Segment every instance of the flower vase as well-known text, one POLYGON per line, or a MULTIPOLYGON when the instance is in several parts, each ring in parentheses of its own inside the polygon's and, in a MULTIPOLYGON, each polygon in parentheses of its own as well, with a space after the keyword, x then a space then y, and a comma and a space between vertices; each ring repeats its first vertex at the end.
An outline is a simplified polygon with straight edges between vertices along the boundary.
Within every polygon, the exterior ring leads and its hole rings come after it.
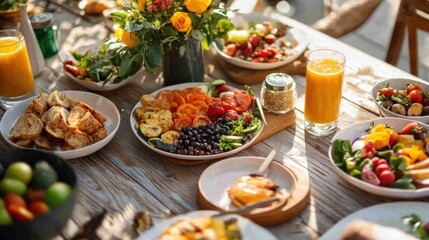
POLYGON ((177 49, 172 49, 164 51, 163 60, 163 69, 164 85, 166 86, 188 82, 204 82, 204 70, 203 51, 202 46, 200 41, 191 38, 186 41, 185 46, 185 51, 182 57, 177 49))

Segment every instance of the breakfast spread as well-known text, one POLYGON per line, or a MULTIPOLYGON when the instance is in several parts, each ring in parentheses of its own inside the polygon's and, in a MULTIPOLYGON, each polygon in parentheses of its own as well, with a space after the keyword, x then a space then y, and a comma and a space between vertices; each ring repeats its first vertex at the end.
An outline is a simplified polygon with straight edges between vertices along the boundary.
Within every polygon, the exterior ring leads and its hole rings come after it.
POLYGON ((34 144, 37 148, 48 149, 54 149, 57 145, 63 150, 69 150, 82 148, 103 139, 107 136, 107 131, 104 126, 104 122, 107 120, 105 116, 86 104, 77 99, 55 91, 50 94, 43 93, 37 96, 30 104, 23 115, 19 118, 10 131, 10 139, 16 144, 23 147, 32 147, 34 144))
POLYGON ((428 145, 427 130, 419 124, 415 122, 411 122, 399 130, 393 128, 387 124, 370 125, 366 135, 360 137, 352 142, 348 140, 336 139, 332 145, 332 157, 337 167, 338 167, 348 174, 372 185, 392 188, 409 189, 414 189, 428 186, 426 181, 429 177, 429 165, 427 147, 428 145))
POLYGON ((395 89, 391 87, 387 84, 384 88, 379 89, 376 99, 378 104, 379 104, 384 108, 397 114, 408 116, 424 116, 429 115, 429 93, 423 90, 420 84, 409 83, 411 84, 404 85, 404 89, 395 89))
POLYGON ((277 191, 278 187, 272 180, 266 177, 259 175, 253 174, 249 174, 251 175, 241 177, 228 189, 228 194, 233 204, 239 207, 243 207, 247 205, 271 198, 275 196, 277 191))
POLYGON ((136 127, 151 146, 168 152, 185 155, 208 155, 220 153, 241 147, 258 133, 262 125, 252 92, 241 90, 233 90, 226 86, 224 80, 218 80, 206 85, 201 85, 197 87, 180 90, 168 90, 160 91, 156 96, 144 95, 140 99, 142 106, 135 109, 133 113, 136 119, 136 127))
POLYGON ((189 218, 180 220, 175 223, 167 228, 157 239, 162 240, 180 239, 187 240, 209 239, 230 240, 241 240, 240 230, 237 223, 237 219, 233 218, 226 220, 225 221, 210 217, 201 217, 199 218, 189 218))
POLYGON ((225 43, 225 46, 223 52, 229 56, 238 58, 245 61, 261 63, 271 63, 281 61, 294 54, 294 48, 300 44, 296 41, 289 41, 284 37, 287 33, 288 25, 276 24, 268 21, 264 21, 261 23, 253 24, 247 29, 234 29, 228 33, 228 39, 225 43))

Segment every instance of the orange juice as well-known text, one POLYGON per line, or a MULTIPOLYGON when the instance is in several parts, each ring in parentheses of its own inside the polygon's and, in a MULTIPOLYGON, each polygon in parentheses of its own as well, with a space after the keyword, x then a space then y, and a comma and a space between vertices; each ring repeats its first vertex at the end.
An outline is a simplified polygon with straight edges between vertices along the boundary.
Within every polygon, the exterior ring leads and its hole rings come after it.
POLYGON ((338 119, 341 97, 344 72, 343 63, 333 59, 326 58, 324 59, 319 59, 309 62, 307 66, 306 75, 305 106, 304 112, 306 120, 319 124, 328 123, 335 121, 338 119))
POLYGON ((32 74, 31 67, 25 43, 23 37, 18 35, 19 36, 0 36, 0 97, 17 97, 25 95, 32 92, 34 88, 34 80, 32 74))

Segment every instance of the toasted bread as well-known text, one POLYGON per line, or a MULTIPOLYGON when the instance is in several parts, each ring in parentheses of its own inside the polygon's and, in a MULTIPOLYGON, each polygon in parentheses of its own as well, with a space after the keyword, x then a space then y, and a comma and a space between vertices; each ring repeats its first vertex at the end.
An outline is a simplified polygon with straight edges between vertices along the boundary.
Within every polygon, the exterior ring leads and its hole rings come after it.
POLYGON ((40 95, 33 100, 27 108, 26 111, 26 113, 32 113, 34 114, 40 118, 43 114, 48 108, 47 99, 49 95, 45 93, 41 93, 40 95))
POLYGON ((20 140, 13 142, 17 145, 23 147, 31 147, 33 143, 33 140, 30 140, 26 139, 24 140, 20 140))
POLYGON ((34 142, 37 147, 45 149, 52 149, 55 143, 55 140, 48 136, 46 132, 42 132, 42 133, 34 142))
POLYGON ((76 129, 72 131, 69 131, 66 135, 64 139, 67 144, 75 149, 81 148, 90 145, 92 142, 92 138, 87 134, 77 129, 76 129))
POLYGON ((79 106, 75 106, 71 111, 67 119, 68 124, 72 127, 76 128, 90 135, 94 133, 104 126, 88 111, 79 106))
POLYGON ((67 98, 66 99, 66 95, 62 94, 57 91, 54 91, 54 92, 50 94, 47 100, 49 107, 60 106, 58 107, 63 107, 67 109, 71 106, 67 98))
POLYGON ((70 128, 67 123, 67 118, 69 114, 68 110, 63 107, 56 106, 52 107, 46 112, 42 118, 46 122, 45 129, 48 134, 56 138, 63 139, 69 130, 70 128))
POLYGON ((12 141, 23 140, 34 140, 38 138, 42 131, 43 127, 42 121, 41 121, 39 117, 32 113, 28 113, 23 115, 22 115, 15 124, 10 131, 10 138, 12 141))
POLYGON ((72 108, 79 104, 81 101, 78 99, 74 97, 72 97, 68 95, 66 95, 66 98, 67 100, 70 104, 70 108, 72 108))
POLYGON ((97 142, 107 137, 107 130, 103 127, 98 130, 98 131, 91 135, 91 137, 93 141, 93 142, 97 142))
POLYGON ((94 109, 85 103, 84 102, 80 102, 80 103, 76 105, 90 112, 94 117, 96 119, 102 124, 107 120, 105 116, 94 109))

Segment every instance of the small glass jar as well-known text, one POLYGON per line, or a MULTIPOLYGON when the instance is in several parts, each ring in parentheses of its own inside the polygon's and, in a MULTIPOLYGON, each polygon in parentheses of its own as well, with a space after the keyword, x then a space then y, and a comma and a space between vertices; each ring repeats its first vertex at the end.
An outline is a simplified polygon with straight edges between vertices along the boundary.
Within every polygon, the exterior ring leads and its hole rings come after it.
POLYGON ((56 27, 53 24, 53 13, 41 13, 33 16, 30 20, 38 42, 44 58, 50 57, 54 55, 58 52, 55 39, 55 31, 56 27))
POLYGON ((272 73, 267 76, 263 84, 261 91, 261 100, 263 108, 270 112, 278 114, 283 114, 288 112, 294 109, 295 105, 296 93, 296 88, 295 83, 292 77, 286 74, 282 73, 272 73))

